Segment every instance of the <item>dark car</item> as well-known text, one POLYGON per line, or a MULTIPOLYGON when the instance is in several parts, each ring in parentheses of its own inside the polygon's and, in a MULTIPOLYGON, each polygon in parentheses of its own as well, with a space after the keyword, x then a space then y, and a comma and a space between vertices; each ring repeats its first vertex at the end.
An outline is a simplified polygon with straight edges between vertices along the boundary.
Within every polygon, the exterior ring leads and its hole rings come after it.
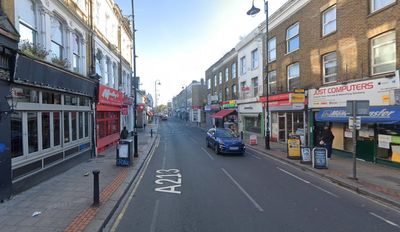
POLYGON ((207 147, 209 147, 213 148, 216 154, 225 153, 233 153, 244 154, 245 150, 245 146, 242 140, 233 132, 231 130, 218 128, 212 128, 207 132, 206 141, 207 147))
POLYGON ((161 120, 165 121, 169 118, 168 117, 167 115, 163 115, 162 117, 161 115, 161 120))

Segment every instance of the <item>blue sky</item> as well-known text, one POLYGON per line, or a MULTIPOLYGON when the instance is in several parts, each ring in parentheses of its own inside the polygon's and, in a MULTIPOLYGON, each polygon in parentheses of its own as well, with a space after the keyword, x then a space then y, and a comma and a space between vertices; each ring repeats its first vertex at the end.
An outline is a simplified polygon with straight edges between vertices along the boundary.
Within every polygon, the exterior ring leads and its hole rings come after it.
MULTIPOLYGON (((246 16, 247 11, 251 6, 252 0, 200 0, 196 1, 168 0, 135 0, 136 38, 137 66, 137 74, 141 79, 141 88, 154 95, 154 84, 156 80, 160 80, 161 84, 156 90, 160 94, 158 104, 165 104, 181 91, 182 85, 188 85, 193 80, 199 80, 205 77, 205 70, 230 50, 239 42, 239 38, 247 34, 266 18, 262 11, 255 17, 246 16)), ((131 0, 115 0, 122 10, 124 15, 131 15, 131 0)), ((270 15, 283 4, 286 0, 269 1, 270 15)), ((255 5, 263 10, 263 0, 255 0, 255 5)))

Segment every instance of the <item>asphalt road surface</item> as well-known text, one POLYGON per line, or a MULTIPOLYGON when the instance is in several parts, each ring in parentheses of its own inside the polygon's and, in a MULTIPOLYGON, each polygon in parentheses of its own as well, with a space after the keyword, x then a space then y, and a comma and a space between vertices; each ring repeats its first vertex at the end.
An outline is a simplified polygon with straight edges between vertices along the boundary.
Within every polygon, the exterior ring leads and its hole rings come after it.
POLYGON ((125 204, 124 210, 120 211, 112 230, 119 231, 171 232, 188 231, 227 231, 231 232, 238 231, 250 232, 263 231, 372 231, 400 231, 400 212, 365 198, 272 158, 248 149, 245 155, 216 155, 211 149, 206 147, 204 130, 186 125, 182 120, 172 118, 167 121, 161 121, 159 129, 160 140, 143 175, 135 189, 130 193, 131 197, 125 204))

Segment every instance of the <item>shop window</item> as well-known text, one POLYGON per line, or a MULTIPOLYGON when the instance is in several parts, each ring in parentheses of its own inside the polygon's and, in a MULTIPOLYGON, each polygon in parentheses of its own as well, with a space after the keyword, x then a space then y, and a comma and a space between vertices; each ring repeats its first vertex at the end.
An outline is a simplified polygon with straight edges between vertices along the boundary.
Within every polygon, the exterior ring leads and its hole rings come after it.
POLYGON ((44 91, 42 93, 42 103, 45 104, 61 104, 61 94, 55 93, 44 91))
POLYGON ((45 149, 50 148, 50 112, 42 112, 42 149, 45 149))
POLYGON ((70 131, 69 124, 70 126, 69 119, 69 112, 64 112, 64 143, 66 143, 70 142, 70 131))
POLYGON ((23 141, 22 122, 22 112, 15 112, 10 115, 11 122, 11 157, 14 158, 18 157, 23 155, 23 141))
POLYGON ((38 91, 32 89, 26 88, 13 88, 13 93, 18 97, 16 98, 18 102, 33 103, 39 103, 39 98, 38 91))
POLYGON ((79 116, 78 120, 79 124, 79 139, 82 139, 84 135, 83 134, 83 114, 84 114, 83 112, 79 112, 79 116))
POLYGON ((89 112, 84 112, 85 118, 84 116, 85 124, 84 122, 85 130, 85 136, 83 137, 88 137, 89 135, 89 114, 90 116, 89 112))
POLYGON ((299 37, 299 23, 295 23, 294 25, 290 26, 287 30, 286 37, 287 49, 287 53, 290 53, 299 49, 300 44, 299 37))
POLYGON ((79 106, 90 106, 90 102, 89 98, 81 96, 80 98, 79 96, 79 106))
POLYGON ((371 57, 372 74, 378 74, 390 72, 395 71, 396 65, 396 40, 394 31, 390 31, 374 38, 371 41, 372 50, 371 57))
POLYGON ((77 139, 77 112, 71 112, 71 127, 72 137, 72 141, 78 140, 77 139))
POLYGON ((28 149, 29 153, 32 153, 38 151, 38 113, 36 112, 29 112, 28 114, 27 112, 28 122, 28 149))
POLYGON ((64 105, 73 105, 77 106, 78 104, 78 97, 69 95, 64 95, 64 105))
POLYGON ((53 116, 54 130, 54 135, 53 133, 54 139, 54 146, 56 146, 60 145, 60 116, 60 112, 53 112, 53 116))
POLYGON ((245 130, 249 132, 257 133, 261 133, 261 117, 259 116, 257 117, 244 117, 244 122, 245 130))

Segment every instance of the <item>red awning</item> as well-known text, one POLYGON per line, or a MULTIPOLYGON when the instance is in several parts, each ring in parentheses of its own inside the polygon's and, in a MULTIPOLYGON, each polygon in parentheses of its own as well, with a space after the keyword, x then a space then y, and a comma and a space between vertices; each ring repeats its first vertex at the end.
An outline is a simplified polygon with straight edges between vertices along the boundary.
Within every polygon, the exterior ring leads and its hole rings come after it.
POLYGON ((212 115, 211 117, 219 119, 221 119, 230 114, 236 111, 233 109, 224 109, 212 115))

